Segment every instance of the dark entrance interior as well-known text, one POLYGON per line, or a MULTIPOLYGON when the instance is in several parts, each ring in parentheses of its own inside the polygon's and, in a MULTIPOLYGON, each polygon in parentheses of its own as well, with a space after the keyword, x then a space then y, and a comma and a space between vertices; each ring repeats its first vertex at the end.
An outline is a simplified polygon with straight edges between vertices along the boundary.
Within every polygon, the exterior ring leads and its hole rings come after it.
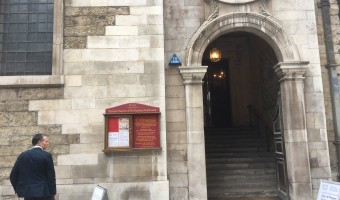
POLYGON ((269 199, 279 199, 279 190, 277 186, 277 164, 274 159, 273 120, 272 116, 276 106, 279 89, 279 83, 273 68, 278 62, 277 58, 271 46, 261 38, 253 34, 245 32, 234 32, 221 36, 212 42, 205 50, 201 64, 209 67, 204 78, 203 91, 206 159, 208 195, 209 200, 221 199, 230 200, 235 198, 242 199, 252 198, 258 200, 265 198, 269 199), (214 48, 220 49, 222 56, 221 60, 217 62, 212 62, 209 57, 210 50, 214 48))
POLYGON ((261 38, 253 34, 245 32, 234 32, 221 36, 212 42, 206 49, 203 55, 202 65, 208 66, 207 72, 204 77, 203 94, 205 122, 205 127, 224 128, 252 126, 251 112, 256 112, 268 125, 272 127, 272 117, 279 89, 279 83, 273 68, 278 62, 277 58, 271 46, 261 38), (209 57, 210 50, 214 48, 221 50, 222 57, 220 61, 216 62, 212 62, 209 57))
POLYGON ((209 60, 204 60, 203 65, 209 66, 206 74, 204 78, 204 83, 203 92, 206 98, 204 98, 205 112, 205 123, 206 127, 211 127, 226 128, 231 126, 231 116, 230 93, 230 86, 228 77, 229 73, 229 64, 227 59, 223 59, 218 62, 212 62, 209 60))

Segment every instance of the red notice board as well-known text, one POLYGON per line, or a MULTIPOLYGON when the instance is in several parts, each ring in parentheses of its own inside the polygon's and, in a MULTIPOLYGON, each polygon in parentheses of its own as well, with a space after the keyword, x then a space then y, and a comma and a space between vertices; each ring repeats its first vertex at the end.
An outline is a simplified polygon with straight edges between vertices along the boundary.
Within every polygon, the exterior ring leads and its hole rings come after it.
POLYGON ((136 115, 133 120, 134 136, 133 143, 134 141, 134 148, 160 148, 159 127, 159 123, 158 118, 160 117, 156 114, 150 114, 148 115, 136 115))
POLYGON ((106 109, 106 111, 104 115, 105 119, 105 139, 104 152, 119 151, 144 150, 142 149, 160 149, 160 128, 159 121, 160 115, 159 108, 151 106, 135 103, 126 104, 106 109))

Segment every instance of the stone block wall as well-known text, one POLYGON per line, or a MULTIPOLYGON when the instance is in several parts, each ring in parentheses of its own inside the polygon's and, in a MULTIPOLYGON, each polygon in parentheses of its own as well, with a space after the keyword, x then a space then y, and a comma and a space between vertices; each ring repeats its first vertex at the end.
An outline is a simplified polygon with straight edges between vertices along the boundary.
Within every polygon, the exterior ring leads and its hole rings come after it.
POLYGON ((71 109, 57 111, 56 121, 62 120, 64 134, 75 132, 80 132, 80 144, 71 145, 71 153, 58 158, 58 169, 63 176, 59 179, 60 183, 60 199, 87 197, 91 191, 87 187, 79 188, 78 192, 69 192, 75 182, 84 186, 99 183, 108 188, 109 194, 119 200, 137 195, 142 199, 167 199, 169 189, 153 190, 158 185, 167 185, 166 167, 165 120, 165 115, 163 55, 163 13, 162 2, 141 1, 137 2, 127 1, 90 2, 78 1, 73 1, 65 5, 64 62, 65 88, 64 101, 71 101, 71 109), (161 107, 161 151, 148 151, 118 152, 106 154, 102 154, 104 133, 103 116, 105 108, 134 102, 161 107), (147 186, 150 183, 153 187, 147 186))
POLYGON ((87 36, 104 36, 105 32, 106 26, 111 26, 115 25, 115 15, 129 15, 129 7, 107 7, 103 6, 93 7, 72 7, 70 3, 67 3, 65 9, 65 19, 64 26, 65 24, 64 35, 64 49, 82 49, 86 48, 87 44, 87 36))
MULTIPOLYGON (((328 71, 326 67, 327 63, 326 52, 324 40, 324 33, 322 20, 321 9, 317 4, 320 1, 315 1, 316 9, 316 17, 318 36, 318 41, 319 45, 320 57, 322 76, 322 81, 324 93, 324 97, 326 113, 326 118, 327 134, 329 150, 330 161, 332 172, 332 180, 339 181, 338 166, 338 159, 336 153, 336 147, 334 143, 335 137, 333 123, 332 109, 331 96, 329 84, 329 80, 328 71)), ((333 42, 336 62, 339 66, 340 63, 340 29, 339 10, 339 6, 336 0, 330 0, 331 27, 333 35, 333 42)), ((337 69, 338 73, 340 73, 340 69, 338 66, 337 69)), ((339 81, 340 84, 340 78, 339 81)))
MULTIPOLYGON (((1 113, 8 124, 25 117, 25 124, 18 125, 18 121, 14 126, 18 129, 12 130, 11 135, 27 125, 35 124, 41 129, 27 130, 31 133, 40 130, 52 132, 51 140, 57 179, 58 200, 90 199, 95 185, 99 184, 107 188, 110 199, 133 199, 137 198, 148 200, 169 199, 169 186, 167 174, 167 162, 165 96, 164 61, 163 10, 163 2, 158 0, 148 0, 134 1, 126 0, 102 1, 64 0, 64 22, 63 77, 65 84, 57 91, 59 96, 53 97, 53 89, 45 90, 45 97, 38 93, 30 93, 31 89, 17 88, 17 99, 22 100, 19 91, 31 97, 18 102, 16 108, 25 107, 25 112, 18 113, 14 110, 12 116, 8 110, 1 113), (104 117, 105 109, 127 103, 139 103, 159 107, 161 112, 160 126, 161 150, 137 150, 129 152, 115 152, 104 154, 102 151, 104 147, 104 117), (61 141, 64 143, 53 143, 61 141)), ((4 185, 0 187, 0 193, 2 197, 16 198, 8 180, 8 174, 13 162, 7 164, 5 174, 1 180, 4 185)), ((15 154, 31 145, 25 142, 25 147, 8 145, 10 149, 18 148, 8 159, 13 160, 15 154)), ((9 90, 3 90, 3 97, 10 98, 13 92, 9 90)), ((14 100, 10 99, 0 106, 5 109, 14 100)), ((6 141, 23 143, 26 137, 6 141)), ((1 145, 4 151, 10 151, 1 145)))
POLYGON ((174 53, 178 56, 183 65, 185 61, 186 51, 185 53, 186 46, 192 36, 198 29, 205 19, 205 13, 206 11, 204 5, 209 4, 202 0, 192 0, 188 1, 178 0, 165 0, 164 3, 164 17, 165 57, 165 65, 166 67, 171 58, 174 53))
POLYGON ((164 64, 166 69, 165 74, 166 103, 167 123, 166 122, 167 131, 168 161, 167 159, 169 181, 170 185, 170 200, 190 199, 189 184, 188 153, 188 138, 186 125, 185 94, 183 82, 183 79, 179 71, 178 66, 167 66, 174 53, 178 56, 183 66, 185 62, 185 49, 188 42, 194 33, 204 20, 205 11, 204 8, 204 1, 200 0, 182 1, 184 0, 166 0, 164 3, 164 31, 165 55, 164 64))
MULTIPOLYGON (((254 1, 252 5, 232 5, 224 3, 219 3, 220 9, 217 16, 229 15, 241 12, 240 15, 248 13, 256 13, 268 15, 281 27, 283 32, 288 35, 287 40, 291 40, 288 46, 278 50, 278 46, 282 45, 267 38, 263 37, 276 51, 279 62, 302 61, 309 61, 306 70, 303 94, 306 98, 303 102, 303 113, 300 119, 305 119, 298 128, 294 127, 292 128, 307 130, 303 134, 304 145, 306 155, 304 164, 305 168, 308 172, 308 177, 297 176, 293 181, 295 183, 293 192, 298 193, 308 187, 308 191, 306 197, 311 198, 312 189, 315 196, 319 186, 320 179, 326 179, 330 177, 329 156, 329 152, 327 144, 325 106, 323 102, 324 98, 324 92, 322 86, 317 29, 315 14, 316 9, 313 1, 296 1, 285 0, 281 1, 266 1, 267 5, 263 5, 264 1, 254 1), (299 186, 300 181, 306 183, 306 188, 299 186)), ((186 1, 182 2, 176 1, 166 1, 165 4, 165 60, 169 60, 173 53, 176 53, 183 62, 185 62, 185 50, 189 39, 212 10, 212 5, 208 5, 209 1, 186 1), (190 16, 190 25, 185 25, 187 17, 190 16)), ((209 37, 205 32, 202 37, 202 42, 210 43, 220 31, 226 32, 227 26, 220 23, 211 28, 219 27, 221 28, 209 37)), ((241 20, 235 23, 235 27, 242 27, 239 30, 247 29, 251 33, 251 27, 244 27, 241 20)), ((200 49, 203 45, 196 44, 194 51, 200 53, 205 49, 200 49)), ((293 134, 293 143, 301 139, 297 134, 293 134)), ((294 163, 297 159, 288 164, 293 166, 299 163, 294 163)), ((265 27, 260 22, 258 26, 265 27)), ((196 63, 199 65, 200 61, 197 59, 196 63)))
POLYGON ((0 192, 2 197, 9 200, 18 198, 13 193, 12 187, 10 186, 9 177, 10 172, 17 157, 20 153, 31 147, 31 138, 37 133, 42 133, 47 134, 50 140, 50 146, 48 151, 53 154, 54 162, 57 165, 57 157, 60 155, 64 155, 70 153, 70 144, 75 144, 79 143, 79 134, 74 134, 62 135, 62 128, 60 124, 44 125, 38 123, 38 112, 30 110, 30 101, 42 102, 57 101, 63 98, 63 88, 51 88, 4 88, 0 89, 0 133, 1 137, 0 148, 0 185, 4 186, 0 192))
POLYGON ((168 151, 167 149, 168 158, 167 162, 168 168, 168 174, 170 185, 170 199, 174 200, 183 199, 187 199, 189 190, 188 175, 188 168, 187 145, 186 123, 185 114, 185 106, 184 87, 182 83, 182 78, 177 68, 170 68, 166 70, 166 101, 167 123, 167 141, 168 151))
MULTIPOLYGON (((139 0, 90 1, 80 0, 64 0, 64 64, 63 73, 65 81, 64 87, 26 88, 0 88, 0 132, 4 139, 0 143, 0 198, 16 199, 8 179, 8 175, 17 155, 30 146, 30 138, 37 132, 47 133, 51 140, 51 148, 57 172, 58 198, 64 200, 71 200, 79 198, 88 199, 95 185, 100 184, 108 188, 109 195, 115 199, 188 199, 190 195, 188 161, 188 138, 186 124, 185 101, 183 79, 177 67, 167 66, 171 57, 175 52, 183 64, 185 63, 186 47, 190 39, 211 11, 211 6, 208 1, 198 0, 139 0), (103 113, 107 108, 131 102, 135 102, 161 107, 161 151, 152 151, 117 152, 108 154, 102 153, 104 137, 103 113)), ((327 161, 328 150, 325 130, 327 129, 329 151, 334 181, 336 177, 337 160, 335 154, 330 98, 327 73, 324 67, 326 61, 323 40, 320 10, 316 8, 317 1, 282 1, 269 1, 268 6, 269 11, 293 39, 300 51, 302 59, 310 62, 305 84, 308 138, 312 179, 315 193, 319 180, 328 176, 327 161), (324 127, 324 120, 322 98, 325 102, 327 127, 324 127), (319 50, 320 52, 322 80, 320 74, 319 50), (316 42, 316 29, 320 40, 316 42)), ((331 5, 336 59, 340 60, 338 5, 336 0, 332 0, 331 5)), ((237 11, 250 12, 255 8, 258 13, 258 6, 240 7, 223 4, 220 15, 237 11)))

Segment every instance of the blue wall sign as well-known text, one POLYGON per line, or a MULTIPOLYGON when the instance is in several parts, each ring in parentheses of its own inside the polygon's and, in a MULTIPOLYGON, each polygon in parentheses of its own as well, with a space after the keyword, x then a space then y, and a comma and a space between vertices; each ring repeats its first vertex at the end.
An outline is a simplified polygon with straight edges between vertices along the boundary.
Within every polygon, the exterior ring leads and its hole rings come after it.
POLYGON ((179 59, 176 54, 174 54, 171 59, 169 63, 169 65, 181 65, 181 63, 179 59))

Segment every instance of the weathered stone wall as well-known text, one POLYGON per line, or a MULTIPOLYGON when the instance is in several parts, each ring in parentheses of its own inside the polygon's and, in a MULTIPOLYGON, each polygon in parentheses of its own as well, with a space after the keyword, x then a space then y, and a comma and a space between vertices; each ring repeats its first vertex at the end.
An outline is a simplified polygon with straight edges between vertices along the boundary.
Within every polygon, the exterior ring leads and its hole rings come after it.
MULTIPOLYGON (((183 65, 185 61, 185 49, 189 40, 204 20, 204 1, 202 0, 185 1, 181 0, 166 0, 164 3, 164 28, 165 58, 164 62, 166 69, 165 81, 166 95, 167 131, 168 158, 167 162, 168 166, 168 174, 170 185, 170 199, 174 200, 194 198, 195 194, 189 192, 189 174, 190 172, 188 168, 188 138, 186 126, 187 120, 186 121, 185 99, 183 79, 179 71, 178 66, 168 66, 169 61, 174 53, 178 56, 183 65)), ((200 188, 201 184, 196 181, 196 186, 200 188)))
MULTIPOLYGON (((26 99, 26 113, 19 113, 9 118, 9 112, 3 112, 5 118, 18 120, 28 114, 30 118, 27 123, 36 123, 36 126, 45 127, 46 131, 59 133, 60 139, 52 134, 51 138, 52 152, 55 159, 55 165, 57 180, 58 200, 90 199, 95 185, 99 184, 107 188, 110 199, 143 199, 148 200, 169 199, 169 184, 167 174, 167 159, 165 98, 164 59, 163 13, 163 2, 150 0, 134 1, 119 0, 115 1, 104 1, 64 0, 64 23, 63 78, 65 82, 64 87, 60 89, 58 98, 44 98, 37 94, 32 94, 32 99, 26 99), (105 109, 127 103, 140 103, 160 107, 160 126, 161 150, 136 150, 129 152, 115 152, 104 154, 102 151, 104 147, 104 117, 105 109), (57 143, 62 140, 65 142, 54 147, 54 139, 57 143)), ((8 170, 2 180, 6 184, 0 187, 0 194, 16 198, 8 180, 8 170)), ((18 91, 31 91, 28 89, 19 89, 18 91)), ((25 148, 19 147, 16 153, 25 148)), ((26 149, 30 143, 26 143, 26 149)), ((8 147, 14 148, 13 144, 8 147)))
MULTIPOLYGON (((287 89, 285 102, 288 109, 284 111, 287 120, 295 125, 287 124, 286 136, 286 144, 290 152, 301 152, 297 155, 289 154, 287 161, 290 173, 291 198, 299 197, 307 199, 314 198, 317 194, 320 180, 330 178, 330 171, 325 122, 325 109, 323 101, 323 93, 320 64, 315 17, 315 6, 313 1, 296 1, 284 0, 282 1, 255 1, 249 5, 244 5, 219 2, 217 7, 213 3, 209 5, 210 1, 170 1, 165 1, 165 54, 168 61, 174 52, 185 62, 185 50, 191 37, 212 11, 217 11, 219 17, 228 16, 226 20, 216 23, 201 31, 201 35, 197 35, 198 41, 192 45, 192 63, 184 63, 189 65, 193 63, 198 66, 205 47, 212 41, 224 33, 232 32, 234 28, 239 31, 248 31, 262 37, 274 50, 277 55, 279 62, 286 62, 288 67, 290 61, 308 61, 303 87, 300 81, 297 96, 304 106, 300 107, 303 112, 299 117, 301 123, 298 126, 292 118, 298 116, 294 111, 294 99, 289 99, 289 94, 295 90, 282 84, 283 88, 287 89), (270 23, 261 23, 261 17, 249 19, 251 15, 267 15, 269 20, 275 20, 275 25, 264 31, 270 23), (307 176, 296 173, 298 167, 307 176), (185 25, 186 19, 190 14, 190 24, 185 25), (278 41, 284 41, 284 45, 278 41), (298 191, 305 191, 304 194, 298 191), (299 132, 300 128, 304 132, 299 132), (305 162, 297 162, 303 160, 305 162)), ((303 73, 304 69, 303 63, 297 62, 296 68, 303 73)))
POLYGON ((164 21, 165 43, 165 67, 174 53, 175 53, 184 65, 186 53, 185 50, 188 43, 190 39, 200 26, 205 19, 205 10, 204 5, 208 4, 202 0, 192 0, 188 1, 178 0, 165 0, 164 3, 164 21))
MULTIPOLYGON (((30 138, 37 132, 45 132, 51 137, 51 150, 53 154, 57 172, 58 194, 60 200, 87 199, 91 196, 94 185, 99 184, 106 186, 112 199, 169 199, 187 199, 195 196, 190 190, 189 186, 194 180, 189 181, 188 152, 188 137, 186 127, 185 101, 183 79, 177 67, 168 66, 169 59, 175 52, 184 64, 186 55, 185 50, 190 39, 211 12, 212 8, 208 1, 198 0, 185 1, 181 0, 151 0, 131 1, 127 0, 105 1, 65 0, 64 33, 64 66, 65 88, 12 88, 0 89, 0 132, 4 139, 0 143, 0 194, 9 199, 16 199, 8 179, 8 175, 17 155, 30 146, 30 138), (104 132, 103 115, 104 109, 130 102, 143 103, 161 108, 161 151, 118 152, 109 154, 102 154, 104 132)), ((333 143, 334 139, 328 81, 326 70, 323 66, 326 64, 320 10, 316 8, 324 88, 324 93, 320 87, 318 50, 315 39, 315 31, 314 6, 308 1, 285 1, 269 1, 268 10, 294 40, 301 53, 302 60, 311 61, 306 79, 308 141, 314 190, 314 195, 317 190, 319 179, 327 177, 327 147, 323 133, 323 107, 318 100, 323 93, 325 97, 329 146, 334 179, 335 179, 337 162, 333 143)), ((337 61, 340 60, 338 7, 336 0, 332 0, 332 20, 337 61)), ((260 12, 258 1, 248 7, 221 3, 220 15, 229 14, 233 12, 260 12)), ((194 154, 202 160, 201 154, 194 154)))
POLYGON ((97 7, 76 7, 68 6, 71 4, 66 4, 65 9, 65 19, 64 26, 65 24, 64 35, 64 49, 82 49, 86 48, 87 44, 87 36, 105 36, 105 27, 115 25, 115 15, 129 15, 129 7, 103 7, 105 6, 97 7))
POLYGON ((70 154, 58 158, 59 197, 63 199, 89 198, 94 184, 101 184, 108 188, 110 199, 128 199, 137 196, 141 199, 168 199, 168 193, 166 167, 165 116, 163 53, 163 12, 162 2, 142 1, 135 2, 125 1, 92 2, 82 1, 73 1, 65 5, 64 60, 65 90, 64 102, 71 101, 71 107, 58 112, 64 113, 71 121, 62 120, 64 134, 80 132, 80 144, 75 144, 71 146, 70 154), (134 102, 156 106, 161 108, 161 151, 145 151, 102 153, 104 133, 103 114, 106 109, 117 105, 134 102), (75 184, 83 186, 75 192, 68 192, 75 184))
POLYGON ((33 135, 37 133, 43 133, 48 135, 51 143, 49 150, 53 155, 55 165, 57 165, 57 157, 60 155, 64 155, 70 153, 70 144, 74 144, 79 143, 79 134, 62 135, 61 124, 47 125, 42 125, 38 123, 38 112, 29 110, 29 101, 49 101, 63 98, 63 88, 4 88, 0 90, 0 134, 1 138, 0 145, 0 185, 6 185, 8 186, 3 188, 2 197, 8 199, 17 199, 15 195, 11 192, 12 189, 9 182, 9 174, 18 155, 24 151, 31 147, 31 140, 33 135))
MULTIPOLYGON (((326 67, 327 63, 326 52, 324 40, 324 33, 322 19, 321 8, 316 6, 319 1, 315 1, 316 7, 316 18, 318 34, 318 40, 319 46, 321 67, 322 73, 322 79, 324 91, 324 95, 326 114, 327 133, 328 139, 330 160, 331 164, 332 174, 332 179, 335 181, 339 181, 338 166, 338 161, 336 153, 336 148, 334 143, 335 141, 335 137, 333 123, 332 109, 331 96, 330 92, 328 71, 326 67)), ((338 12, 339 14, 339 6, 336 0, 330 0, 331 5, 330 8, 331 27, 333 35, 333 42, 336 62, 339 66, 340 63, 340 22, 338 12)), ((337 69, 338 73, 340 73, 340 69, 338 66, 337 69)), ((339 81, 340 84, 340 78, 339 81)))
POLYGON ((177 68, 170 68, 166 70, 166 87, 165 85, 166 93, 166 101, 167 123, 167 140, 168 152, 167 150, 168 157, 167 161, 168 167, 168 174, 170 185, 170 199, 176 200, 179 199, 187 199, 188 195, 188 175, 187 142, 186 125, 185 114, 185 110, 184 87, 182 83, 183 81, 181 76, 177 68))

